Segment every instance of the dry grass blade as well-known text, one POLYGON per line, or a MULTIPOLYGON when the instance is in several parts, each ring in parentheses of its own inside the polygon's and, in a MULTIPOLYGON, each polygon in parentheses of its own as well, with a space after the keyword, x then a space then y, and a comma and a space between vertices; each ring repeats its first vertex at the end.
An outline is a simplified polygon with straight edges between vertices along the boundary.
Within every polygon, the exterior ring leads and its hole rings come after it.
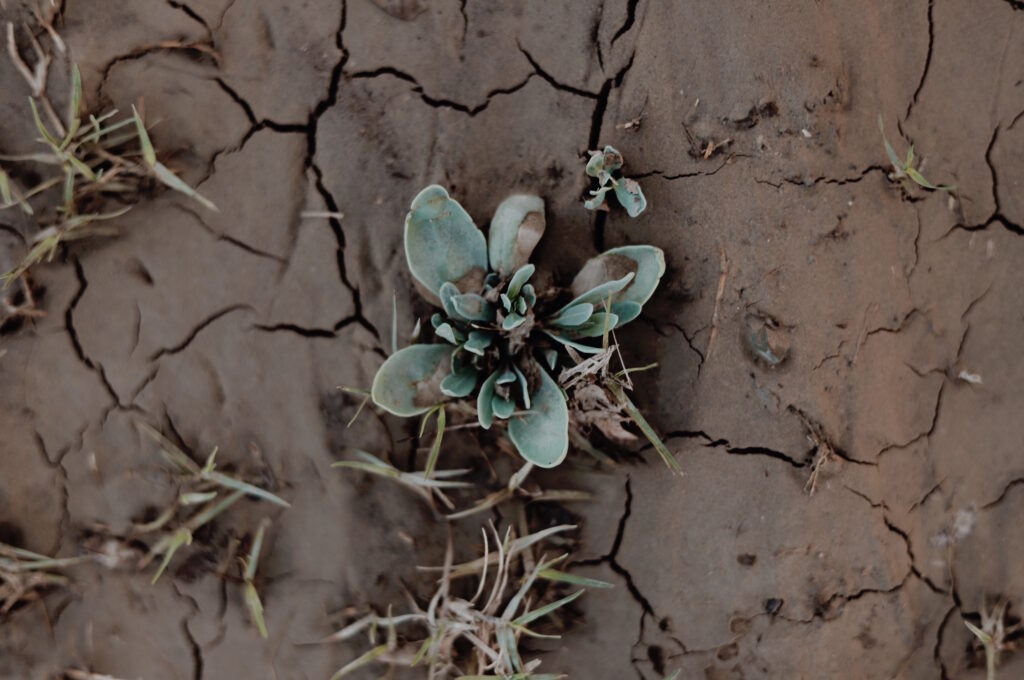
POLYGON ((157 542, 139 564, 140 568, 145 568, 156 556, 163 556, 160 566, 152 579, 152 584, 156 582, 166 569, 174 555, 181 547, 191 544, 193 533, 217 517, 245 495, 243 491, 237 490, 231 494, 216 502, 208 504, 204 509, 192 516, 177 529, 167 534, 157 542))
POLYGON ((621 385, 613 381, 606 382, 606 384, 610 392, 625 410, 629 416, 659 454, 670 469, 675 473, 683 474, 678 462, 668 449, 640 411, 629 398, 621 385))
MULTIPOLYGON (((560 533, 576 529, 578 525, 559 525, 510 541, 505 549, 504 557, 506 560, 520 553, 530 547, 550 537, 560 533)), ((450 577, 454 579, 469 576, 479 572, 485 562, 485 557, 452 566, 450 577)), ((501 556, 492 552, 486 559, 490 564, 495 564, 501 556)), ((418 567, 419 570, 429 572, 443 571, 443 567, 418 567)))
POLYGON ((478 567, 473 573, 480 579, 471 600, 462 599, 452 591, 451 585, 457 569, 453 564, 453 548, 450 531, 437 591, 424 611, 413 602, 411 614, 382 617, 372 614, 360 618, 329 637, 330 641, 348 639, 368 629, 371 643, 375 645, 374 632, 378 626, 388 625, 388 644, 376 646, 343 668, 346 673, 374 660, 394 664, 407 662, 405 650, 396 651, 394 627, 405 624, 426 630, 425 636, 409 647, 418 649, 408 662, 410 666, 426 664, 429 678, 515 678, 537 680, 564 677, 558 674, 536 674, 540 659, 524 661, 518 647, 521 636, 548 638, 557 637, 532 631, 526 626, 553 614, 582 595, 584 589, 547 603, 550 590, 531 591, 537 580, 566 556, 547 561, 542 560, 526 574, 516 568, 518 553, 552 533, 540 532, 518 539, 511 538, 511 527, 502 541, 492 524, 490 528, 496 539, 497 551, 490 551, 486 530, 484 534, 484 557, 477 561, 478 567), (488 581, 492 582, 490 599, 481 607, 476 604, 486 588, 488 581), (508 594, 509 584, 519 583, 514 593, 508 594), (492 562, 497 567, 490 579, 488 567, 492 562))
POLYGON ((159 432, 144 422, 137 421, 137 426, 158 444, 161 455, 175 470, 181 476, 190 477, 197 482, 206 482, 229 490, 242 492, 248 496, 266 501, 285 508, 291 507, 289 503, 269 491, 222 473, 215 469, 216 448, 209 456, 204 466, 200 467, 194 460, 159 432))
POLYGON ((268 637, 263 614, 263 606, 254 583, 258 566, 259 559, 266 529, 269 525, 269 520, 264 519, 259 526, 248 556, 245 560, 244 583, 244 598, 254 624, 263 640, 268 637))
MULTIPOLYGON (((212 209, 217 208, 159 162, 147 133, 138 116, 107 124, 117 111, 96 115, 85 113, 81 76, 74 62, 67 65, 70 76, 69 107, 66 120, 57 115, 47 93, 47 80, 51 57, 35 37, 38 32, 26 27, 24 35, 35 53, 34 67, 30 68, 18 51, 13 24, 7 23, 8 56, 31 89, 25 116, 31 116, 37 131, 42 151, 0 158, 15 165, 0 171, 0 210, 17 206, 27 214, 35 216, 40 235, 31 239, 33 246, 15 269, 3 276, 8 282, 33 266, 51 258, 60 244, 71 240, 100 235, 105 231, 94 227, 95 222, 120 216, 128 210, 106 210, 111 196, 117 195, 121 204, 135 202, 150 190, 150 177, 212 209), (28 179, 34 185, 18 188, 14 179, 28 179), (43 166, 41 173, 33 165, 43 166)), ((60 53, 65 53, 63 43, 53 27, 53 19, 36 12, 36 18, 60 53)))
POLYGON ((420 473, 407 473, 400 470, 367 452, 359 450, 351 450, 352 454, 360 460, 334 462, 331 467, 356 470, 394 480, 414 492, 432 506, 435 499, 451 510, 455 504, 444 494, 445 489, 469 488, 473 484, 452 479, 469 473, 470 469, 435 470, 431 479, 420 473))
POLYGON ((338 680, 348 674, 373 662, 385 654, 388 650, 387 645, 382 644, 373 648, 356 659, 348 663, 331 676, 331 680, 338 680))
POLYGON ((39 599, 44 591, 57 587, 64 587, 68 581, 64 575, 54 572, 92 560, 88 556, 69 558, 53 558, 0 542, 0 615, 5 614, 19 604, 39 599))

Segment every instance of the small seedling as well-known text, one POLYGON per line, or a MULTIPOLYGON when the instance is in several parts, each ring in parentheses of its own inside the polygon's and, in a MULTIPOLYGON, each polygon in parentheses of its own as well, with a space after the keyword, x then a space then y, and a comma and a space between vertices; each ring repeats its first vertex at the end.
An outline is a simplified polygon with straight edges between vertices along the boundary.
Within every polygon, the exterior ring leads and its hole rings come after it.
POLYGON ((553 680, 563 675, 535 673, 541 660, 524 661, 519 646, 522 636, 555 639, 560 636, 538 633, 530 625, 554 614, 584 593, 586 586, 608 588, 611 584, 566 574, 555 568, 566 556, 546 561, 543 556, 529 562, 515 558, 551 534, 550 530, 515 539, 510 528, 502 539, 492 524, 491 529, 496 549, 491 551, 487 531, 483 531, 483 557, 475 561, 463 572, 452 564, 453 548, 450 535, 437 591, 424 610, 414 603, 412 611, 406 614, 381 616, 372 613, 357 620, 328 637, 325 642, 348 640, 365 631, 369 633, 371 649, 339 670, 331 679, 338 680, 357 668, 376 662, 411 666, 426 665, 430 677, 513 678, 524 680, 553 680), (543 580, 580 586, 580 590, 542 605, 547 593, 534 593, 535 584, 543 580), (478 581, 475 593, 467 600, 452 593, 453 579, 475 575, 478 581), (396 628, 417 627, 426 633, 420 640, 399 646, 396 628), (376 630, 385 626, 389 634, 386 643, 377 644, 376 630), (492 565, 494 569, 489 592, 487 586, 492 565), (513 591, 510 586, 517 582, 520 586, 513 591))
POLYGON ((939 190, 952 192, 956 189, 956 185, 934 185, 924 178, 918 169, 913 167, 914 155, 914 147, 910 144, 904 161, 899 158, 885 135, 882 114, 878 115, 878 125, 888 157, 893 168, 892 179, 899 181, 906 177, 927 190, 939 190))
POLYGON ((472 484, 454 479, 470 472, 469 468, 450 470, 435 470, 430 477, 420 473, 406 473, 365 451, 353 450, 352 454, 357 460, 333 462, 332 467, 358 470, 394 480, 414 492, 433 507, 435 499, 449 509, 454 509, 454 505, 444 492, 447 489, 469 488, 472 484))
POLYGON ((68 582, 67 577, 57 572, 64 569, 90 560, 91 557, 53 558, 0 542, 0 616, 5 615, 18 605, 36 600, 47 590, 66 586, 68 582))
MULTIPOLYGON (((161 531, 161 536, 139 562, 139 568, 144 569, 157 557, 163 558, 152 580, 154 584, 164 572, 179 549, 191 544, 194 533, 217 517, 245 496, 266 501, 282 507, 290 507, 287 502, 266 490, 216 470, 215 458, 217 450, 213 450, 202 467, 183 451, 154 429, 140 422, 138 428, 159 444, 160 454, 171 467, 183 488, 170 506, 154 520, 143 525, 135 525, 133 534, 137 536, 161 531), (194 506, 202 506, 197 512, 191 511, 194 506), (227 496, 220 494, 228 490, 227 496)), ((248 564, 256 565, 256 561, 251 555, 248 564)))
MULTIPOLYGON (((665 270, 664 253, 652 245, 634 245, 610 249, 588 261, 572 282, 568 295, 556 289, 539 291, 529 282, 536 268, 527 261, 545 231, 544 204, 538 195, 511 195, 496 208, 487 239, 464 210, 442 187, 433 185, 418 193, 406 218, 404 240, 408 266, 417 283, 444 312, 434 314, 430 322, 440 343, 411 345, 392 353, 376 373, 370 393, 376 405, 393 414, 407 417, 425 414, 423 432, 428 419, 435 416, 436 427, 426 471, 429 475, 438 454, 446 417, 443 404, 448 400, 474 403, 477 422, 484 430, 505 421, 509 439, 523 459, 543 469, 561 464, 568 450, 570 419, 565 394, 552 376, 560 364, 565 365, 574 356, 599 354, 608 350, 613 331, 636 318, 656 288, 665 270)), ((617 384, 607 386, 645 434, 654 433, 617 384)))
POLYGON ((68 116, 62 120, 55 112, 45 92, 47 68, 50 60, 34 38, 37 68, 29 70, 16 51, 12 26, 8 23, 8 42, 12 59, 32 89, 28 103, 42 149, 36 153, 13 156, 0 156, 0 161, 23 171, 13 174, 0 167, 0 211, 17 208, 35 220, 39 230, 31 239, 31 246, 19 265, 2 275, 5 285, 18 278, 38 263, 51 260, 62 243, 94 236, 109 235, 115 232, 101 223, 123 216, 130 209, 123 203, 137 201, 152 178, 213 210, 217 208, 179 178, 158 160, 141 117, 133 106, 133 116, 115 121, 118 112, 114 110, 98 115, 85 114, 80 73, 75 63, 70 65, 71 80, 68 116), (45 170, 32 187, 18 188, 16 177, 38 177, 38 167, 45 170), (49 125, 44 123, 40 108, 49 120, 49 125), (25 166, 32 166, 33 172, 24 171, 25 166), (110 206, 115 198, 119 207, 110 206))
POLYGON ((1009 602, 1005 599, 1001 599, 992 610, 988 610, 983 602, 980 612, 981 622, 981 628, 963 618, 963 623, 981 644, 984 650, 986 661, 986 680, 995 680, 999 654, 1007 648, 1006 641, 1009 636, 1017 632, 1021 624, 1017 624, 1009 629, 1006 628, 1005 617, 1009 602))
POLYGON ((584 207, 590 210, 609 210, 605 196, 609 191, 613 191, 619 203, 624 207, 631 218, 635 218, 645 210, 647 203, 639 184, 635 180, 623 177, 621 171, 624 161, 622 154, 611 146, 605 146, 603 151, 597 150, 589 152, 591 157, 586 166, 586 175, 598 179, 598 188, 589 192, 594 197, 584 202, 584 207))

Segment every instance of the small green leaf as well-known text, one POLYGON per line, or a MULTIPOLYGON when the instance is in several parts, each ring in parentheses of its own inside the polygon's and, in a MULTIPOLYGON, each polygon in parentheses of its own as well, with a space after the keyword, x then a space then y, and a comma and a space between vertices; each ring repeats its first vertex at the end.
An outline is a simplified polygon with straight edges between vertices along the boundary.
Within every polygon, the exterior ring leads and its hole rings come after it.
POLYGON ((446 322, 438 326, 435 330, 436 335, 454 345, 458 345, 465 341, 465 337, 462 332, 455 328, 450 324, 446 322))
POLYGON ((919 171, 914 168, 907 167, 906 173, 914 182, 923 187, 930 190, 945 189, 947 187, 940 187, 932 184, 921 175, 919 171))
POLYGON ((381 644, 371 649, 356 659, 344 666, 331 676, 331 680, 339 680, 350 673, 371 663, 386 653, 388 648, 386 644, 381 644))
POLYGON ((542 570, 538 573, 538 577, 554 582, 565 583, 587 588, 604 589, 614 588, 613 584, 595 579, 588 578, 557 570, 552 568, 542 570))
POLYGON ((132 110, 138 136, 145 163, 151 168, 155 167, 157 161, 155 151, 142 119, 134 105, 133 104, 132 110))
POLYGON ((506 276, 526 264, 545 230, 544 204, 542 199, 536 195, 516 194, 508 197, 499 204, 491 221, 488 237, 488 250, 491 269, 502 276, 506 276))
POLYGON ((586 590, 579 590, 574 593, 549 604, 522 615, 511 622, 518 626, 525 626, 534 621, 545 616, 570 603, 582 595, 586 590))
POLYGON ((467 283, 467 289, 474 289, 482 283, 488 267, 487 243, 482 233, 459 203, 451 198, 445 189, 437 185, 431 185, 422 190, 413 200, 405 221, 404 244, 407 261, 411 274, 431 293, 438 296, 442 284, 447 282, 455 284, 467 283))
POLYGON ((565 309, 549 322, 552 325, 564 328, 572 328, 580 326, 588 320, 589 320, 594 310, 594 305, 588 302, 584 302, 565 309))
MULTIPOLYGON (((618 279, 605 281, 598 284, 580 294, 557 312, 559 314, 574 306, 587 302, 596 308, 602 307, 610 294, 614 295, 620 292, 633 280, 635 273, 630 271, 618 279)), ((574 284, 580 277, 582 272, 574 280, 574 284)), ((576 289, 574 285, 574 294, 576 289)))
POLYGON ((450 297, 451 303, 458 317, 470 321, 481 321, 485 322, 493 320, 495 314, 494 307, 481 296, 474 293, 466 293, 450 297))
POLYGON ((890 161, 894 169, 898 173, 902 173, 906 170, 901 164, 901 162, 885 135, 882 115, 878 114, 878 126, 883 138, 885 148, 890 161))
POLYGON ((469 395, 475 387, 478 375, 476 370, 470 363, 466 363, 455 367, 452 372, 443 379, 440 384, 441 392, 448 397, 461 398, 469 395))
POLYGON ((682 472, 678 462, 668 449, 640 411, 626 394, 622 386, 612 380, 605 384, 609 391, 623 407, 630 417, 663 459, 667 466, 673 471, 678 473, 682 472))
POLYGON ((504 420, 508 419, 510 415, 514 412, 515 406, 514 402, 510 400, 495 394, 491 401, 492 411, 494 416, 504 420))
POLYGON ((557 466, 565 457, 568 450, 568 408, 563 394, 556 383, 543 368, 536 366, 536 371, 540 379, 535 391, 530 396, 532 406, 527 414, 510 418, 508 428, 509 437, 524 459, 540 467, 549 468, 557 466))
POLYGON ((513 370, 520 387, 521 395, 524 405, 528 411, 531 407, 531 402, 528 390, 528 384, 524 374, 522 372, 517 366, 513 365, 513 370))
POLYGON ((443 344, 424 344, 405 347, 389 357, 378 370, 371 388, 371 394, 376 404, 393 414, 408 417, 427 412, 443 400, 444 396, 440 388, 440 383, 449 372, 451 347, 443 344))
POLYGON ((491 333, 484 331, 474 330, 469 332, 468 338, 465 342, 464 347, 467 351, 478 355, 483 356, 485 350, 492 344, 494 337, 491 333))
POLYGON ((435 408, 437 412, 436 421, 436 433, 429 454, 424 474, 425 479, 429 479, 434 468, 439 454, 445 428, 445 422, 446 418, 444 406, 439 406, 435 408))
POLYGON ((570 334, 574 337, 600 337, 604 335, 608 329, 617 327, 618 322, 618 316, 600 311, 592 314, 589 320, 584 324, 571 330, 570 334))
POLYGON ((215 212, 220 212, 214 203, 200 194, 178 177, 160 162, 155 162, 152 166, 152 170, 157 179, 166 186, 193 199, 208 209, 215 212))
POLYGON ((478 394, 477 403, 478 421, 483 429, 490 429, 493 422, 493 408, 492 403, 494 395, 495 384, 499 376, 500 371, 494 371, 484 382, 478 394))
POLYGON ((517 270, 510 280, 506 293, 509 298, 516 298, 519 294, 524 284, 528 281, 535 271, 535 266, 532 264, 525 264, 517 270))
MULTIPOLYGON (((602 352, 603 348, 588 345, 576 342, 561 335, 545 330, 543 332, 550 337, 558 342, 579 352, 585 354, 597 354, 602 352)), ((549 354, 548 361, 552 368, 557 356, 552 358, 549 354)))
POLYGON ((629 300, 621 300, 612 303, 611 308, 612 313, 618 317, 616 327, 621 327, 638 317, 642 310, 642 305, 636 302, 629 300))
POLYGON ((33 98, 29 97, 29 101, 36 127, 42 136, 44 141, 49 144, 53 148, 55 152, 59 152, 60 146, 60 141, 55 138, 47 129, 40 118, 36 104, 33 98))
POLYGON ((263 606, 254 584, 250 581, 244 582, 244 599, 254 624, 257 628, 259 634, 263 639, 267 639, 268 635, 263 614, 263 606))
POLYGON ((525 322, 526 318, 517 313, 513 312, 506 316, 502 323, 502 329, 508 331, 516 328, 525 322))

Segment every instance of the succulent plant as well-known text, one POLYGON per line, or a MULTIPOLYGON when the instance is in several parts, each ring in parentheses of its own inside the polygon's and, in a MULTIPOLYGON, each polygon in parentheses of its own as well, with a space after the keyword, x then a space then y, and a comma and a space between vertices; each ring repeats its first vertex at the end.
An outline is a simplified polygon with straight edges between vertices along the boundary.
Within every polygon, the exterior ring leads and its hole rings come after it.
POLYGON ((598 179, 599 187, 589 193, 594 197, 584 202, 584 206, 590 210, 607 210, 606 194, 613 190, 618 201, 626 210, 629 217, 636 217, 646 209, 646 200, 638 182, 621 176, 621 168, 624 162, 623 155, 612 146, 605 146, 604 150, 590 151, 591 157, 586 166, 586 175, 598 179))
POLYGON ((415 416, 439 409, 447 399, 475 399, 479 426, 489 429, 496 419, 507 420, 509 437, 523 458, 539 467, 554 467, 564 459, 568 448, 569 415, 565 395, 551 374, 572 348, 578 354, 602 353, 609 332, 636 318, 666 269, 663 252, 654 246, 638 245, 613 248, 589 260, 573 280, 568 293, 555 289, 538 293, 529 281, 536 268, 527 261, 545 231, 544 203, 537 195, 516 194, 502 201, 492 218, 487 239, 459 203, 437 184, 422 190, 414 199, 405 221, 404 244, 408 265, 418 287, 441 310, 430 319, 439 343, 411 345, 392 354, 377 371, 371 391, 374 403, 397 416, 415 416))

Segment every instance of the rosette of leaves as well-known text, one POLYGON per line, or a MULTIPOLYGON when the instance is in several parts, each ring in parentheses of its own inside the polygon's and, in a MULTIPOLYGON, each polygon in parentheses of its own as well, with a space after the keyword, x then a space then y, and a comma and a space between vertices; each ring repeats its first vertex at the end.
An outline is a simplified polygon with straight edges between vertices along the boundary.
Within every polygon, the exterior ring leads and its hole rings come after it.
POLYGON ((611 190, 620 204, 624 207, 631 218, 637 217, 646 207, 647 203, 639 184, 635 180, 623 177, 621 171, 624 162, 622 154, 611 146, 605 146, 604 151, 590 151, 591 157, 586 166, 586 174, 598 180, 598 188, 589 192, 594 197, 584 202, 584 206, 590 210, 608 210, 606 195, 611 190))
MULTIPOLYGON (((452 399, 475 399, 478 424, 488 430, 496 420, 506 420, 510 440, 524 459, 545 469, 558 465, 567 454, 569 417, 565 395, 551 374, 569 355, 568 348, 579 354, 602 353, 610 331, 636 318, 666 269, 663 252, 654 246, 638 245, 611 249, 587 262, 566 292, 557 289, 538 292, 529 281, 536 268, 527 261, 545 231, 544 203, 537 195, 516 194, 507 198, 497 207, 486 238, 462 206, 437 184, 422 190, 414 199, 405 221, 404 244, 408 266, 419 289, 441 309, 431 320, 438 343, 411 345, 392 354, 377 371, 370 394, 376 404, 390 413, 407 417, 437 412, 439 431, 443 428, 444 402, 452 399)), ((437 439, 426 468, 428 476, 439 447, 437 439)))

